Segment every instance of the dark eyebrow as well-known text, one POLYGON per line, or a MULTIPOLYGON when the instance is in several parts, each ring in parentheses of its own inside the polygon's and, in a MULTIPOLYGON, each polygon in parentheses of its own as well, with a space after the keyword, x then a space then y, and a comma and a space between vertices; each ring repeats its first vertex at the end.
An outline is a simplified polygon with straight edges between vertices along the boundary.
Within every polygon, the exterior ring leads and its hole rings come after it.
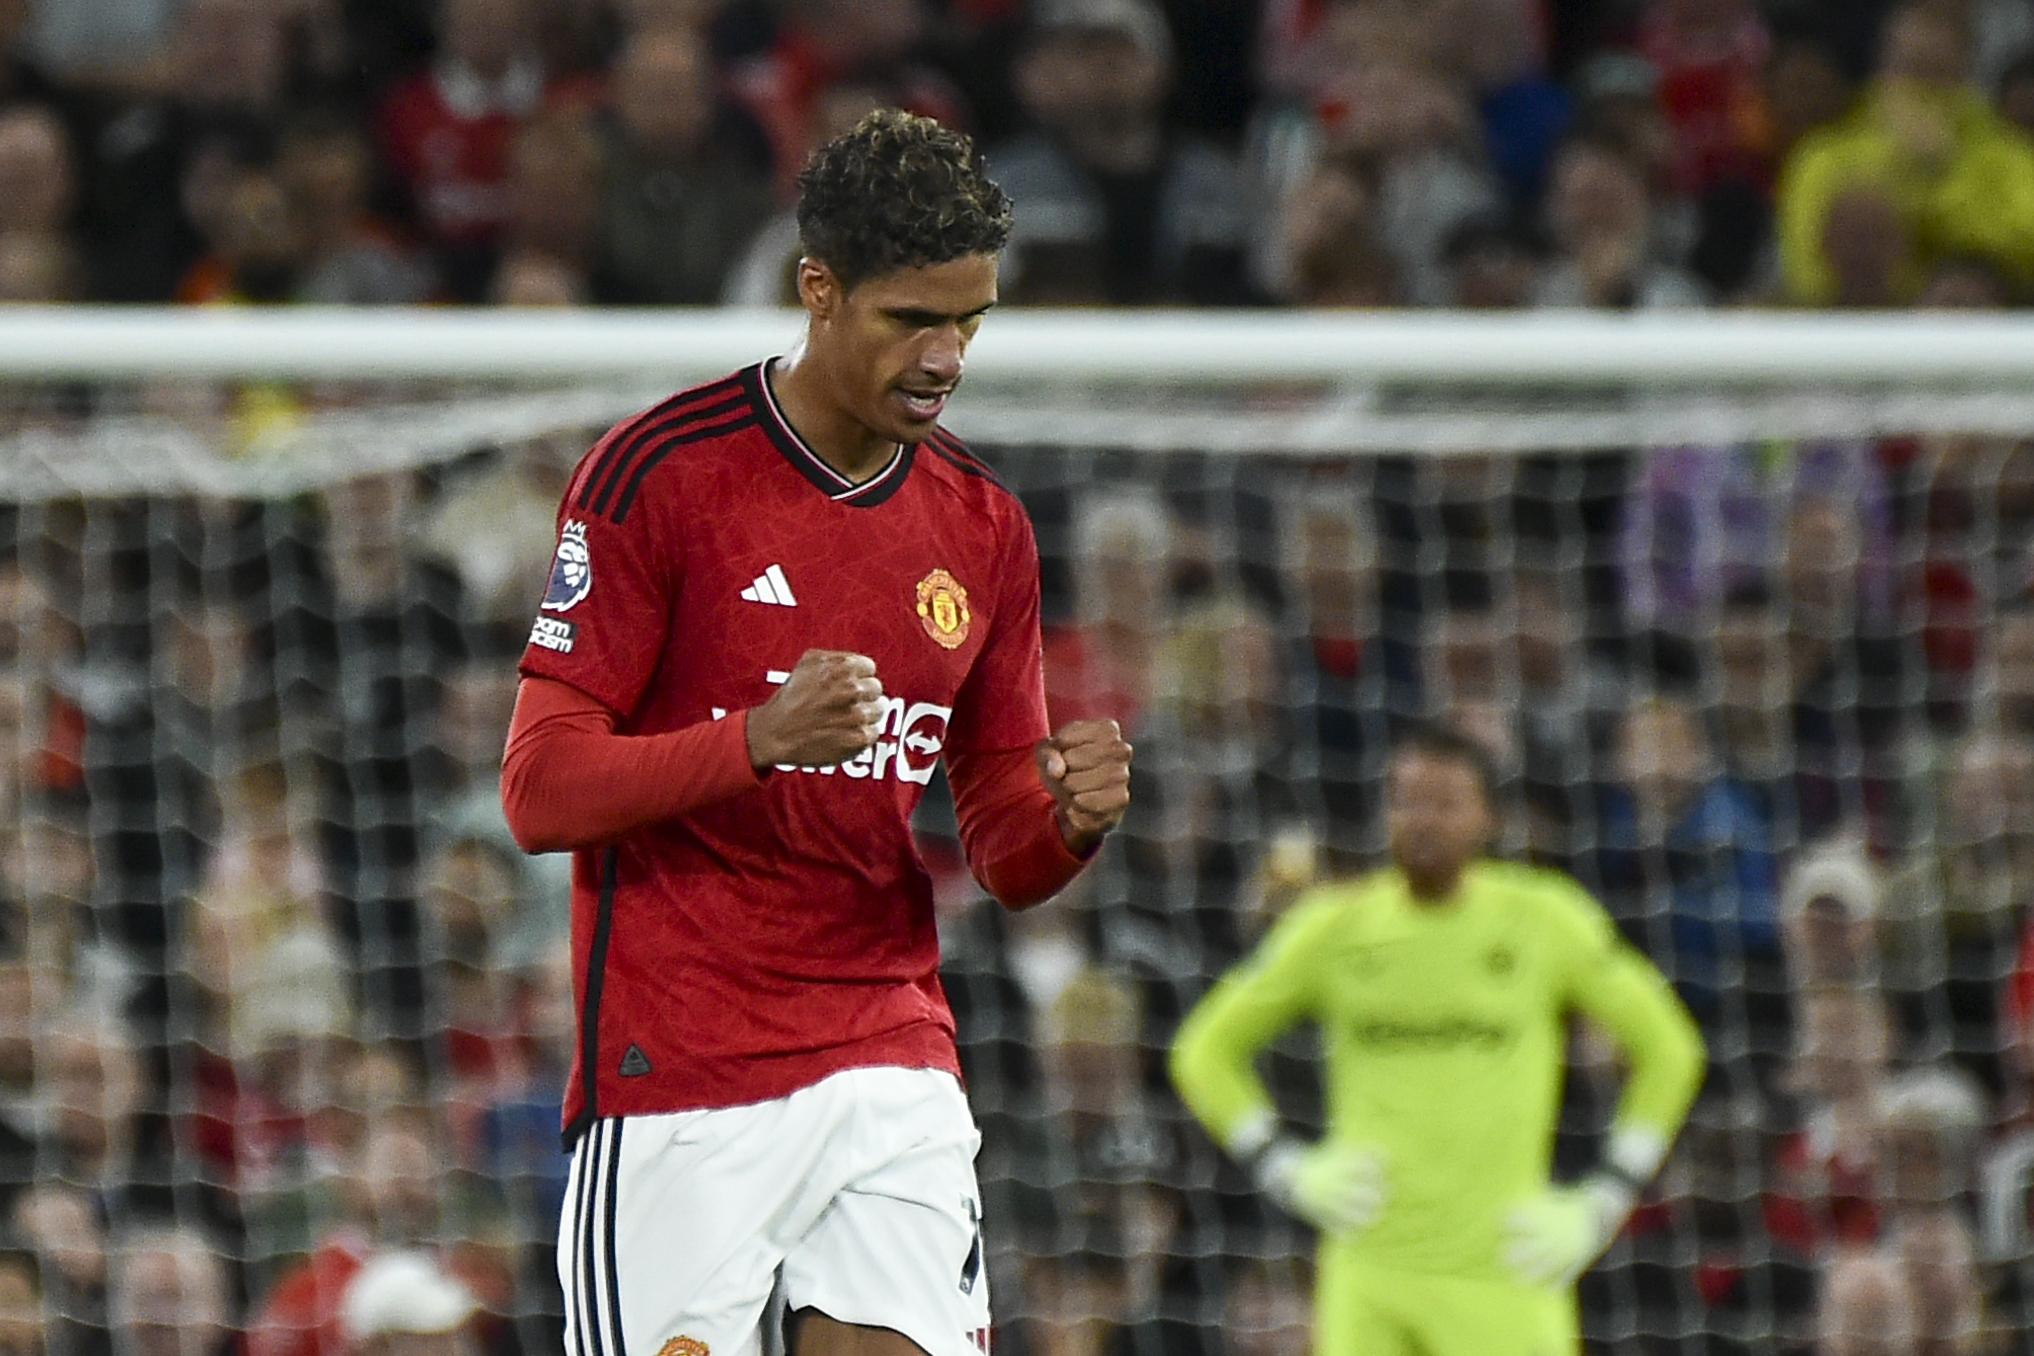
POLYGON ((933 311, 908 308, 885 309, 883 313, 891 318, 917 328, 929 328, 952 322, 962 322, 982 316, 998 303, 992 301, 970 311, 956 316, 933 311))

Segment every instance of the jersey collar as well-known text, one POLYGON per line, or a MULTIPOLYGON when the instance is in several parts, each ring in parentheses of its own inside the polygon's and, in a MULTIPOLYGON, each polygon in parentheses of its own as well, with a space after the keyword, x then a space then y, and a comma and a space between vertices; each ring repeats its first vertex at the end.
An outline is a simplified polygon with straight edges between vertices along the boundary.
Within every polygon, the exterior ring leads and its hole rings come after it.
POLYGON ((859 482, 848 479, 825 462, 792 427, 777 402, 766 373, 774 358, 746 369, 742 375, 749 389, 753 406, 763 412, 762 426, 775 448, 798 472, 835 502, 856 507, 870 507, 882 503, 902 487, 910 470, 918 444, 901 444, 891 459, 875 474, 859 482))

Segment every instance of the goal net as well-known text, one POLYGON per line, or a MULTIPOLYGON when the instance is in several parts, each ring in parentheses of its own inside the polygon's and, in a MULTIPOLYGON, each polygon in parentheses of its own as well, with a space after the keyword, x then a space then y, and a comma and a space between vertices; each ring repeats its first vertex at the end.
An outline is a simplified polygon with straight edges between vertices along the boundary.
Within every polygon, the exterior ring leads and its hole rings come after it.
MULTIPOLYGON (((1714 1066, 1668 1171, 1581 1292, 1588 1341, 1600 1353, 1785 1351, 1884 1285, 1924 1335, 2024 1350, 2034 1275, 2034 942, 2034 332, 2001 320, 1207 317, 1002 314, 985 330, 951 421, 1026 503, 1039 534, 1054 719, 1113 716, 1137 745, 1134 809, 1098 863, 1053 906, 1006 915, 969 881, 938 784, 920 816, 981 1152, 997 1344, 1010 1351, 1280 1354, 1305 1350, 1311 1238, 1224 1162, 1167 1089, 1163 1055, 1181 1015, 1311 881, 1378 861, 1381 757, 1397 729, 1442 717, 1484 742, 1505 779, 1501 852, 1578 875, 1697 1012, 1714 1066)), ((798 328, 787 316, 144 315, 28 311, 0 331, 0 1181, 8 1209, 0 1269, 40 1295, 51 1353, 88 1351, 140 1311, 152 1258, 178 1257, 219 1326, 307 1332, 339 1320, 332 1259, 380 1233, 426 1245, 482 1302, 496 1350, 556 1351, 561 1303, 550 1259, 566 1172, 555 1129, 572 1019, 563 861, 517 853, 498 811, 498 754, 566 476, 603 426, 675 388, 787 348, 798 328)), ((1577 1025, 1555 1158, 1564 1175, 1591 1163, 1619 1084, 1615 1048, 1577 1025)), ((1263 1071, 1295 1127, 1319 1132, 1318 1043, 1302 1030, 1276 1044, 1263 1071)))

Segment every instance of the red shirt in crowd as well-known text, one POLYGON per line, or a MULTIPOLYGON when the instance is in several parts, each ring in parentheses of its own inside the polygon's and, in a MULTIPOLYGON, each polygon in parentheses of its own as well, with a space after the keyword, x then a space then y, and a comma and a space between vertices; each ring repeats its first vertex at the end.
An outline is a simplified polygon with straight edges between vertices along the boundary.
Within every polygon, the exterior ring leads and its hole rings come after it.
POLYGON ((386 96, 376 118, 376 138, 385 163, 412 198, 420 229, 438 245, 456 247, 490 243, 507 223, 510 211, 508 184, 511 149, 520 124, 546 103, 588 102, 593 90, 584 80, 548 81, 533 58, 515 62, 499 79, 490 81, 457 63, 441 62, 402 81, 386 96))

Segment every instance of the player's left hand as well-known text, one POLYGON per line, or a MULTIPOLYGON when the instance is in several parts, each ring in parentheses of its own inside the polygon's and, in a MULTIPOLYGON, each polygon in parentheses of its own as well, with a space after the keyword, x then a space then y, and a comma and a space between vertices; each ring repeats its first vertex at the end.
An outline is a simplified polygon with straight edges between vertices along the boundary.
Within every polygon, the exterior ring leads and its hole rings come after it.
POLYGON ((1561 1289, 1572 1284, 1599 1258, 1622 1227, 1633 1201, 1629 1188, 1603 1178, 1593 1178, 1573 1186, 1552 1186, 1509 1211, 1504 1222, 1503 1260, 1514 1275, 1529 1285, 1561 1289))
POLYGON ((1070 849, 1080 854, 1089 851, 1121 820, 1129 804, 1129 774, 1132 748, 1123 738, 1117 722, 1105 719, 1070 722, 1036 746, 1035 754, 1043 784, 1052 795, 1062 836, 1070 849))

